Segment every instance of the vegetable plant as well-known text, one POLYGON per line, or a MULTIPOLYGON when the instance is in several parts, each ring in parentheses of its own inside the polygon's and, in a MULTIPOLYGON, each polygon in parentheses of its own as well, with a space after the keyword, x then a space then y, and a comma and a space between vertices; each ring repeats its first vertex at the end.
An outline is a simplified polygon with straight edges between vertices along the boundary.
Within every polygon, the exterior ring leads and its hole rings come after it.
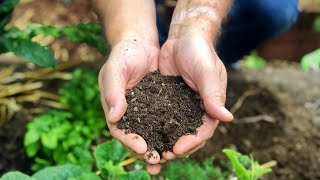
POLYGON ((94 156, 96 161, 96 165, 98 168, 98 172, 89 171, 85 170, 82 166, 69 164, 62 165, 50 167, 45 168, 35 173, 31 176, 16 171, 7 173, 0 178, 2 180, 66 180, 99 180, 103 178, 106 179, 113 179, 126 180, 132 179, 147 180, 151 179, 149 174, 145 170, 141 170, 125 171, 121 163, 124 160, 129 157, 130 153, 125 150, 119 142, 114 140, 110 140, 97 146, 94 150, 94 156))
POLYGON ((77 43, 85 43, 89 45, 98 49, 98 51, 104 55, 106 55, 108 51, 103 38, 102 34, 102 30, 99 24, 95 23, 82 24, 63 27, 57 27, 49 26, 38 24, 29 24, 27 28, 23 30, 13 27, 7 29, 6 26, 11 20, 11 16, 15 6, 19 3, 19 0, 4 0, 0 2, 0 18, 1 16, 0 25, 0 54, 8 52, 11 52, 20 57, 28 61, 44 67, 54 67, 57 61, 51 51, 37 43, 32 41, 32 38, 39 35, 48 36, 52 36, 56 38, 66 37, 70 40, 77 43))
MULTIPOLYGON (((302 57, 301 62, 301 66, 304 71, 312 71, 310 70, 316 71, 320 71, 320 49, 318 49, 314 51, 310 53, 309 53, 302 57)), ((320 16, 318 16, 315 21, 314 24, 314 29, 315 31, 320 33, 320 16)))
POLYGON ((235 151, 230 149, 224 149, 223 151, 227 156, 231 162, 236 176, 238 180, 256 180, 261 176, 272 171, 270 167, 262 166, 260 166, 258 162, 253 159, 252 157, 250 158, 235 151))
POLYGON ((267 65, 267 64, 266 60, 259 56, 258 55, 256 51, 253 51, 252 53, 244 58, 244 63, 245 67, 246 67, 250 69, 264 69, 267 65))
POLYGON ((89 149, 95 139, 100 138, 103 136, 109 137, 109 133, 106 128, 103 111, 101 105, 97 80, 97 73, 89 70, 78 69, 74 71, 72 79, 64 85, 62 89, 60 89, 60 102, 70 107, 69 111, 51 110, 44 114, 37 117, 27 125, 27 130, 24 141, 24 144, 28 157, 33 158, 34 162, 32 166, 32 170, 36 171, 48 166, 70 163, 82 166, 83 169, 90 171, 93 166, 93 159, 92 154, 89 149))

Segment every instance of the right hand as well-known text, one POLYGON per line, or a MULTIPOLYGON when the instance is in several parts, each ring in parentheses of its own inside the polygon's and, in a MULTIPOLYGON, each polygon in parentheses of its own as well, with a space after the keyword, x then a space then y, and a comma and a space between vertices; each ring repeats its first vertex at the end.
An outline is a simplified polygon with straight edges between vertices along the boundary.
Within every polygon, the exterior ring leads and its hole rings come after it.
POLYGON ((130 133, 126 135, 123 130, 118 129, 116 125, 126 112, 127 108, 127 102, 125 96, 126 90, 130 89, 137 85, 148 72, 152 72, 158 70, 158 60, 159 48, 157 46, 137 38, 129 38, 120 41, 112 47, 111 53, 108 59, 100 71, 99 76, 99 84, 101 95, 101 99, 109 130, 113 137, 119 141, 131 152, 136 155, 141 159, 147 161, 147 169, 150 174, 157 174, 160 170, 161 166, 159 165, 160 157, 157 152, 152 152, 156 158, 146 158, 150 152, 147 152, 147 142, 139 135, 130 133))

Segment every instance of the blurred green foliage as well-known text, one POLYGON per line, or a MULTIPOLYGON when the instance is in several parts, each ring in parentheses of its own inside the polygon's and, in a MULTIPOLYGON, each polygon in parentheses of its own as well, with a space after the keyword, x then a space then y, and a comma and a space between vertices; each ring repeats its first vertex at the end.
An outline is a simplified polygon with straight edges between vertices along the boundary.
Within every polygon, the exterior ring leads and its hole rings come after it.
POLYGON ((59 27, 47 26, 39 24, 30 24, 26 29, 22 30, 15 27, 12 27, 7 30, 6 31, 5 27, 10 21, 12 12, 14 8, 19 2, 19 0, 3 0, 0 4, 0 54, 2 53, 11 52, 20 57, 38 65, 46 67, 53 67, 56 65, 57 61, 53 54, 46 48, 37 43, 32 41, 32 38, 37 35, 52 36, 56 38, 66 37, 70 40, 77 43, 85 43, 93 47, 97 48, 98 51, 104 55, 108 54, 108 50, 103 38, 102 33, 102 29, 99 24, 95 23, 82 24, 70 26, 63 27, 59 27))
POLYGON ((74 71, 72 79, 64 85, 60 92, 60 101, 64 104, 69 106, 70 108, 69 112, 54 110, 48 111, 47 113, 37 117, 27 125, 27 130, 24 141, 25 148, 28 156, 33 158, 34 162, 32 168, 35 171, 39 170, 45 167, 60 164, 64 164, 68 163, 80 165, 85 170, 90 171, 93 166, 93 160, 92 155, 89 150, 90 146, 95 139, 104 136, 110 136, 109 132, 106 129, 106 125, 99 94, 97 79, 98 74, 94 71, 88 70, 78 69, 74 71))
POLYGON ((264 69, 267 65, 267 61, 258 55, 256 51, 253 51, 250 55, 246 56, 245 55, 244 62, 245 67, 249 68, 250 69, 264 69))

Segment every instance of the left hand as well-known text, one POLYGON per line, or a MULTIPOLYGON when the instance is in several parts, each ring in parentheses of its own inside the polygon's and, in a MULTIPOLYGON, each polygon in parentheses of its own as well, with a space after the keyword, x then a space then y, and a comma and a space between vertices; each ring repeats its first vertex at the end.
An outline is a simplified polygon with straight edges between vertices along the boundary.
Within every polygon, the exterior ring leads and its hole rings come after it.
POLYGON ((197 129, 197 135, 187 135, 180 138, 173 147, 173 152, 164 152, 162 155, 164 159, 168 160, 173 159, 176 157, 186 156, 196 151, 205 145, 206 141, 212 137, 219 121, 230 121, 233 119, 233 115, 224 107, 226 98, 227 75, 226 70, 224 65, 216 53, 213 46, 213 42, 207 40, 200 35, 192 34, 194 35, 187 34, 179 37, 168 39, 161 49, 159 57, 159 70, 162 75, 168 75, 181 76, 189 87, 195 91, 199 92, 205 109, 205 113, 202 119, 204 124, 197 129))

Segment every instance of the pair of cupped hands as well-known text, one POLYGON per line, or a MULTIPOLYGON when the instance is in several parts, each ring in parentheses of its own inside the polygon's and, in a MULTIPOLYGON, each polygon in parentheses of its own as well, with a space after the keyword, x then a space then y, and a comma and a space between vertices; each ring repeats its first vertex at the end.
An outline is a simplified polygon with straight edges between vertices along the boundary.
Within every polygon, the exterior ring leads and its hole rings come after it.
POLYGON ((99 83, 102 103, 110 132, 114 138, 121 142, 128 150, 140 159, 145 161, 147 165, 147 171, 151 174, 156 174, 160 172, 162 164, 177 157, 183 157, 191 154, 204 146, 207 140, 212 137, 219 121, 227 122, 233 120, 233 115, 224 107, 226 97, 227 75, 225 67, 214 50, 213 42, 207 40, 201 36, 193 35, 188 35, 175 38, 169 38, 161 48, 155 43, 148 42, 142 38, 130 37, 124 38, 113 46, 110 56, 102 68, 99 75, 99 83), (189 87, 200 94, 205 111, 202 119, 204 124, 198 128, 196 135, 186 135, 180 138, 174 146, 172 152, 163 152, 160 159, 159 152, 153 151, 148 151, 146 141, 140 136, 136 134, 125 134, 124 131, 117 128, 117 124, 125 113, 127 108, 127 102, 125 96, 125 91, 134 87, 142 80, 147 73, 157 71, 158 69, 162 75, 168 75, 181 76, 189 87))

